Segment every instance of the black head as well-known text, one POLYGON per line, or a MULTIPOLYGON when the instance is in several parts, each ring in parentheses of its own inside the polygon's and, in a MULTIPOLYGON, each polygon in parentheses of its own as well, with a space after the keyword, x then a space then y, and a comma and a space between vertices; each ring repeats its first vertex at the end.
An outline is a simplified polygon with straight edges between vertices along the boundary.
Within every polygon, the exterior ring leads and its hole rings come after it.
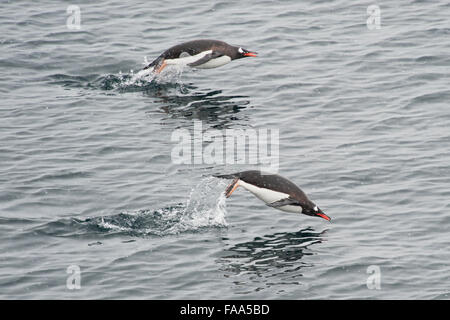
POLYGON ((329 221, 332 219, 324 213, 318 206, 313 203, 313 202, 310 201, 303 205, 302 206, 302 213, 311 216, 315 216, 320 217, 328 221, 329 221))
POLYGON ((237 59, 247 57, 257 57, 257 53, 255 52, 250 51, 245 49, 241 47, 236 47, 236 51, 235 59, 237 59))

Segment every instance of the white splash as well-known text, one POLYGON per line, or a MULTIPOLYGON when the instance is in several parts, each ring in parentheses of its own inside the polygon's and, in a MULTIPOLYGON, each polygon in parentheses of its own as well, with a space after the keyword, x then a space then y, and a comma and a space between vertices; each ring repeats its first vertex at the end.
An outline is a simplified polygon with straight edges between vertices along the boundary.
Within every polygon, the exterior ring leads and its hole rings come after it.
POLYGON ((135 85, 142 85, 142 83, 148 82, 148 83, 152 81, 156 78, 156 74, 154 73, 153 72, 154 68, 153 67, 143 70, 141 70, 135 74, 134 73, 132 69, 130 73, 131 78, 124 82, 124 85, 128 86, 135 85))
POLYGON ((123 232, 142 236, 151 235, 156 235, 163 236, 173 234, 178 234, 184 232, 195 231, 202 228, 215 227, 227 227, 228 225, 225 219, 226 211, 226 200, 224 192, 224 185, 217 183, 217 179, 211 177, 200 180, 199 184, 192 189, 185 204, 179 204, 155 210, 141 210, 128 212, 128 211, 112 216, 107 216, 98 218, 88 223, 93 223, 99 227, 106 230, 116 232, 123 232))
POLYGON ((123 232, 129 231, 132 229, 130 228, 124 227, 119 225, 108 222, 105 221, 103 216, 102 215, 101 220, 98 224, 99 227, 109 230, 120 231, 125 231, 123 232))
MULTIPOLYGON (((171 82, 180 82, 180 78, 186 66, 185 64, 177 64, 171 65, 169 64, 162 72, 158 74, 154 72, 154 66, 147 69, 143 69, 135 73, 131 69, 130 75, 131 77, 123 83, 126 86, 143 86, 153 81, 158 83, 171 82)), ((143 65, 148 67, 149 63, 145 55, 143 65)))
POLYGON ((192 189, 186 204, 186 214, 183 222, 187 225, 197 228, 199 227, 216 226, 220 227, 228 225, 225 219, 226 211, 226 199, 223 190, 223 186, 217 184, 217 179, 210 177, 201 180, 197 186, 192 189))

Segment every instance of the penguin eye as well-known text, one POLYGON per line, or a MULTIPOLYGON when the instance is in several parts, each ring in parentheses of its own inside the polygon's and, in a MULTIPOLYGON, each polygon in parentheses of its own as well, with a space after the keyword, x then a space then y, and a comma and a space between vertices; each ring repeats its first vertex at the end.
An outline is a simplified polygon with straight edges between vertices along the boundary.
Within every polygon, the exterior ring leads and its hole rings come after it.
POLYGON ((244 52, 242 48, 240 46, 238 49, 239 53, 243 54, 242 53, 244 52))
POLYGON ((317 212, 318 211, 318 207, 316 206, 312 209, 317 212))

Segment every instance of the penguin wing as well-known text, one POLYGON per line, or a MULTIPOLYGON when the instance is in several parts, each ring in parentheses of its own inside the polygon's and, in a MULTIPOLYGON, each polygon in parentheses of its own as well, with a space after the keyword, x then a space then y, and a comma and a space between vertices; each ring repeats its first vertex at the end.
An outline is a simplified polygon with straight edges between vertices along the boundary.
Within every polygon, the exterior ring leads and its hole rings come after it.
POLYGON ((191 55, 187 52, 184 51, 180 53, 179 58, 191 57, 191 55))
POLYGON ((194 62, 188 64, 188 66, 193 67, 195 67, 203 64, 213 59, 215 59, 224 55, 224 54, 218 51, 214 51, 212 52, 207 54, 198 60, 194 62))
POLYGON ((288 205, 300 205, 299 201, 296 200, 292 198, 288 197, 271 203, 269 203, 266 205, 272 207, 276 208, 288 205))

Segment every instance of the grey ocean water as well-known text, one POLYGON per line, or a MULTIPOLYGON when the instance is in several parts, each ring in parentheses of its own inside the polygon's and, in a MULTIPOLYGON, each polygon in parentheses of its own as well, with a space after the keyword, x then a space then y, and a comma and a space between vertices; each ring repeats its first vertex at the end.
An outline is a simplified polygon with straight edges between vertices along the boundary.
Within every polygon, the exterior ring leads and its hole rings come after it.
POLYGON ((1 1, 0 6, 0 299, 448 299, 450 291, 450 183, 450 75, 450 5, 448 1, 246 1, 120 1, 1 1), (241 188, 225 201, 222 193, 228 182, 210 178, 211 174, 252 169, 253 165, 176 164, 170 156, 175 145, 170 136, 178 129, 192 130, 195 121, 201 121, 203 129, 279 129, 279 173, 297 183, 332 219, 331 223, 322 219, 285 213, 268 207, 241 188), (258 52, 260 57, 238 60, 214 70, 185 70, 164 81, 138 82, 129 81, 146 60, 151 60, 171 45, 197 38, 219 39, 258 52), (369 28, 367 8, 372 5, 380 7, 380 28, 369 28), (79 5, 81 29, 69 29, 70 23, 69 5, 79 5))

